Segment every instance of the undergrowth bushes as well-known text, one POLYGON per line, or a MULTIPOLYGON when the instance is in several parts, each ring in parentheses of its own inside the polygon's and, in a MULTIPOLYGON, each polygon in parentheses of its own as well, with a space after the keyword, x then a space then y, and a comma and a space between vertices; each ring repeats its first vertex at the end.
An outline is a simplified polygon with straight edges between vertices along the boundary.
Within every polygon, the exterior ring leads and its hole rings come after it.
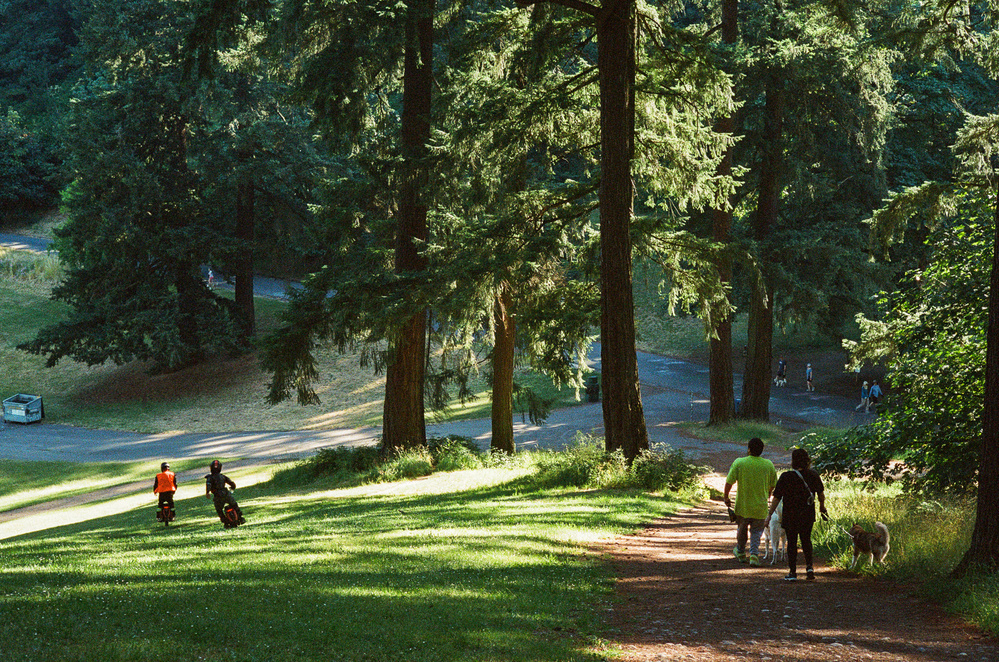
POLYGON ((683 451, 664 444, 658 444, 640 454, 630 466, 620 451, 607 453, 600 439, 580 434, 572 446, 562 451, 547 451, 538 453, 535 461, 538 468, 538 479, 542 485, 554 487, 627 488, 658 492, 675 492, 701 489, 702 485, 700 478, 708 470, 692 463, 683 451))
POLYGON ((416 478, 433 473, 510 465, 535 467, 534 479, 540 488, 558 488, 562 487, 638 489, 653 492, 676 492, 702 489, 700 477, 706 470, 693 464, 682 451, 663 445, 644 452, 629 466, 621 452, 606 453, 601 439, 579 434, 574 443, 565 450, 522 453, 514 456, 484 452, 470 439, 454 436, 429 439, 427 447, 404 451, 386 457, 378 447, 343 447, 324 449, 289 469, 277 473, 272 481, 279 485, 308 484, 319 480, 342 486, 416 478))
POLYGON ((15 280, 36 283, 54 283, 60 279, 62 272, 62 268, 57 256, 53 254, 47 254, 43 255, 26 251, 17 251, 0 247, 0 276, 6 280, 15 280))

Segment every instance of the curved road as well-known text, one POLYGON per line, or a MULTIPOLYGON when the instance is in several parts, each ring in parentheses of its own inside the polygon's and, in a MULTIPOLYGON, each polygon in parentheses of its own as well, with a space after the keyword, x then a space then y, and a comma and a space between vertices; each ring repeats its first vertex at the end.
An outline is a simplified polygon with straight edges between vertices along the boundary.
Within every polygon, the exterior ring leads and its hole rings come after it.
MULTIPOLYGON (((146 434, 78 428, 64 425, 1 423, 0 428, 0 457, 26 460, 111 461, 159 461, 164 458, 213 457, 259 459, 282 459, 306 456, 324 447, 375 443, 379 428, 231 433, 176 433, 146 434)), ((712 452, 743 449, 742 443, 706 442, 678 434, 676 422, 707 420, 709 399, 707 368, 685 361, 639 352, 639 369, 643 392, 643 402, 651 443, 667 443, 697 456, 712 452)), ((868 416, 854 412, 855 401, 791 387, 773 388, 770 409, 773 422, 795 430, 812 425, 849 426, 868 420, 868 416)), ((602 405, 587 403, 553 412, 543 426, 515 419, 515 440, 519 448, 558 448, 572 441, 578 432, 603 434, 602 405)), ((428 436, 455 434, 474 438, 485 448, 490 441, 490 419, 428 425, 428 436)), ((0 245, 24 250, 47 251, 47 240, 0 234, 0 245)), ((257 279, 254 286, 262 295, 283 296, 290 283, 273 279, 257 279)), ((599 370, 599 345, 593 346, 591 366, 599 370)), ((736 393, 742 391, 737 374, 736 393)))

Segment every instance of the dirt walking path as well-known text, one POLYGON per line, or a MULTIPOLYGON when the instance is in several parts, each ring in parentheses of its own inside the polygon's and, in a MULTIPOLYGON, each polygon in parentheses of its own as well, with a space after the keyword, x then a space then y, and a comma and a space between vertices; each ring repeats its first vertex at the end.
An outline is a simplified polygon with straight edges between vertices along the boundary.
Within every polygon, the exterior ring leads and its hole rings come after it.
POLYGON ((835 660, 889 662, 999 661, 999 643, 892 582, 864 577, 827 567, 821 559, 816 559, 816 582, 784 582, 788 567, 781 563, 753 569, 732 557, 736 533, 721 502, 709 502, 658 522, 638 534, 614 540, 603 549, 619 576, 616 592, 621 602, 612 615, 613 632, 607 637, 621 645, 625 662, 760 660, 818 662, 835 660))

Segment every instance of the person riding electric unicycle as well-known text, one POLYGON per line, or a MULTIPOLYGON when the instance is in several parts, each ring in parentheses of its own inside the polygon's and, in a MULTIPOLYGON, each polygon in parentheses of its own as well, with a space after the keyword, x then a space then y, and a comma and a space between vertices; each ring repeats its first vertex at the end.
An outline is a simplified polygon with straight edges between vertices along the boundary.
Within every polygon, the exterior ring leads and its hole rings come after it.
POLYGON ((238 505, 230 490, 236 489, 235 483, 225 475, 221 473, 221 461, 215 460, 210 465, 210 472, 206 477, 206 498, 213 498, 215 508, 220 520, 226 528, 233 528, 246 522, 238 505), (232 516, 226 517, 229 512, 232 516))
POLYGON ((170 469, 170 465, 166 462, 161 463, 160 473, 155 476, 154 483, 153 493, 158 495, 157 520, 167 524, 175 518, 175 510, 173 497, 177 489, 177 483, 175 474, 170 469))

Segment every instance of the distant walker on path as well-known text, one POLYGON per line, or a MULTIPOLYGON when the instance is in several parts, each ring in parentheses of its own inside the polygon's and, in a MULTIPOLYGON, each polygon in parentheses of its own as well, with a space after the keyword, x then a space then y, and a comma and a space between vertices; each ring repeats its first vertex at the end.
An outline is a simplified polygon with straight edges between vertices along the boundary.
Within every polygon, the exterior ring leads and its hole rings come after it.
POLYGON ((861 407, 865 407, 865 412, 869 412, 870 402, 870 388, 868 382, 864 381, 861 388, 860 404, 854 409, 859 411, 861 407))
POLYGON ((868 411, 870 406, 876 406, 883 395, 882 390, 876 379, 872 383, 869 393, 868 411))

